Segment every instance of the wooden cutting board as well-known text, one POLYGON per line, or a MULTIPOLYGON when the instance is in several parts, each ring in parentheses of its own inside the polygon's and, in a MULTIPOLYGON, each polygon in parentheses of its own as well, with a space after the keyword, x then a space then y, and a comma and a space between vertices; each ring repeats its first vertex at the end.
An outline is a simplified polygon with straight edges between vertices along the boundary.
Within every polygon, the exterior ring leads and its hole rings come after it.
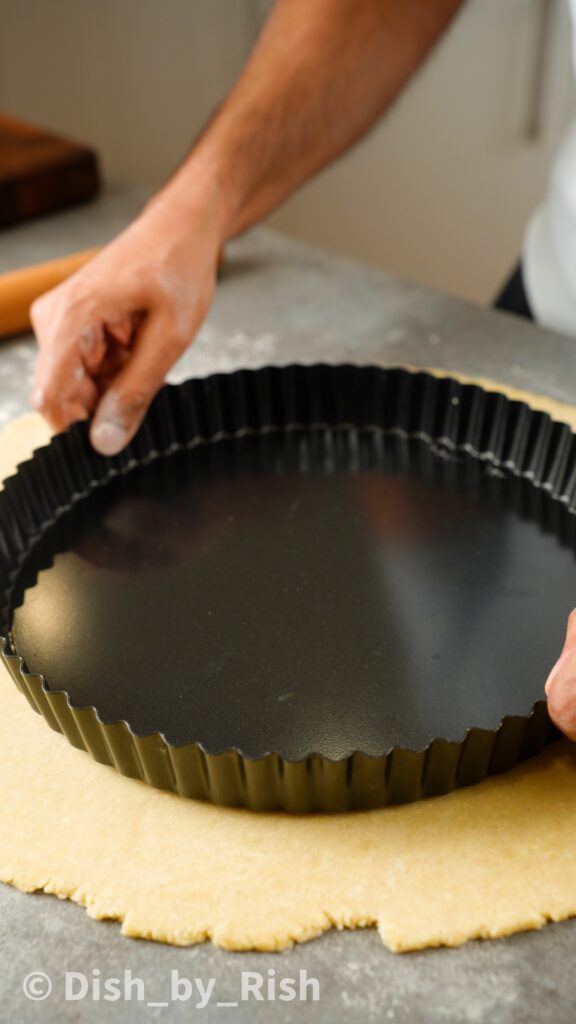
POLYGON ((90 199, 96 194, 99 184, 98 161, 95 153, 86 146, 60 137, 0 113, 0 228, 90 199))

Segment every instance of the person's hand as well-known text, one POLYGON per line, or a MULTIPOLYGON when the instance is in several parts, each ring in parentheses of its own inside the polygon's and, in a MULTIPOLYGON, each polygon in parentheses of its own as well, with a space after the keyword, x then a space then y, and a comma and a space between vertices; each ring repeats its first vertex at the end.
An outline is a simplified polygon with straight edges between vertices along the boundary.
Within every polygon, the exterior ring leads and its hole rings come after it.
POLYGON ((560 730, 571 740, 576 740, 576 609, 569 616, 565 645, 560 658, 552 670, 545 685, 545 689, 548 699, 548 707, 551 718, 560 730))
POLYGON ((38 299, 31 308, 31 318, 40 348, 31 400, 55 430, 63 430, 74 421, 93 416, 90 435, 94 447, 103 455, 115 455, 131 440, 169 369, 192 341, 208 309, 213 295, 221 237, 214 219, 205 208, 194 209, 161 199, 153 201, 133 224, 70 279, 38 299))

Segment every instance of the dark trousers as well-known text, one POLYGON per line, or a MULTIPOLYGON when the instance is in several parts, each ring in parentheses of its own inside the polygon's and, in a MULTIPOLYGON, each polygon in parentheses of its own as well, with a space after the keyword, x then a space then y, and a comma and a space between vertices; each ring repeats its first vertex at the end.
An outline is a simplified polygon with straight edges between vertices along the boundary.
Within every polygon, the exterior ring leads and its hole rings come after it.
POLYGON ((535 320, 530 308, 525 289, 521 261, 517 266, 505 284, 494 302, 494 308, 499 309, 531 320, 535 320))

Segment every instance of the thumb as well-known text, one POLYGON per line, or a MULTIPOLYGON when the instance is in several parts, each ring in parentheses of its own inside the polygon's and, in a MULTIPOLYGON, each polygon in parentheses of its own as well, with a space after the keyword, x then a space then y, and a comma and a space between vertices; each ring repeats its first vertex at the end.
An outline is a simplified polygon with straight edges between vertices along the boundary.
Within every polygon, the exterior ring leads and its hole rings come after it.
POLYGON ((133 350, 128 360, 114 378, 98 403, 90 431, 91 443, 101 455, 112 456, 118 454, 134 437, 156 393, 162 386, 165 376, 184 348, 164 317, 151 315, 143 324, 133 350))
POLYGON ((576 609, 569 616, 565 645, 561 655, 551 672, 545 685, 545 689, 548 699, 548 707, 551 718, 560 730, 572 740, 576 740, 576 609))

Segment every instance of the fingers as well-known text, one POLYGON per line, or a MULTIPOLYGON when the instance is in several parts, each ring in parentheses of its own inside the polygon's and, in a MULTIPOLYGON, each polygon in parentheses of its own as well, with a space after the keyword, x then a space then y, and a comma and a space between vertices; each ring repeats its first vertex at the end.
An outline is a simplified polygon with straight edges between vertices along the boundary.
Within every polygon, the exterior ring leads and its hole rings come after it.
POLYGON ((106 456, 116 455, 127 445, 136 433, 155 395, 161 386, 168 371, 187 345, 175 331, 167 315, 152 314, 142 325, 136 342, 128 360, 117 374, 97 406, 90 432, 91 441, 96 450, 106 456))
POLYGON ((63 309, 63 294, 56 289, 54 293, 49 293, 34 304, 31 310, 31 318, 39 345, 39 350, 31 398, 32 405, 43 414, 54 430, 63 430, 74 420, 88 416, 94 408, 98 398, 98 390, 90 376, 106 351, 106 342, 102 326, 89 324, 71 308, 63 309))
POLYGON ((31 398, 31 403, 48 421, 55 431, 65 430, 72 422, 87 418, 96 406, 99 395, 98 387, 88 375, 80 362, 69 360, 67 385, 62 387, 61 392, 56 392, 50 380, 49 367, 46 361, 39 356, 31 398))
POLYGON ((31 400, 32 405, 41 412, 55 430, 63 430, 76 419, 85 418, 93 412, 103 388, 99 380, 103 367, 108 376, 117 371, 121 361, 117 356, 118 351, 127 351, 134 336, 138 314, 122 314, 118 307, 125 308, 132 296, 123 295, 115 300, 112 287, 107 288, 107 302, 97 302, 98 288, 92 296, 78 284, 78 276, 43 296, 33 304, 30 313, 39 348, 31 400))
POLYGON ((560 730, 571 740, 576 740, 576 609, 569 617, 565 643, 563 651, 558 661, 552 670, 545 685, 545 689, 548 699, 548 707, 551 718, 560 730))
POLYGON ((182 221, 180 207, 159 207, 141 216, 75 276, 34 303, 30 313, 40 348, 34 384, 33 403, 57 430, 65 429, 73 420, 93 415, 91 436, 94 447, 104 455, 116 455, 134 436, 148 407, 167 372, 190 341, 207 310, 215 285, 216 257, 220 240, 212 231, 192 231, 182 221))

